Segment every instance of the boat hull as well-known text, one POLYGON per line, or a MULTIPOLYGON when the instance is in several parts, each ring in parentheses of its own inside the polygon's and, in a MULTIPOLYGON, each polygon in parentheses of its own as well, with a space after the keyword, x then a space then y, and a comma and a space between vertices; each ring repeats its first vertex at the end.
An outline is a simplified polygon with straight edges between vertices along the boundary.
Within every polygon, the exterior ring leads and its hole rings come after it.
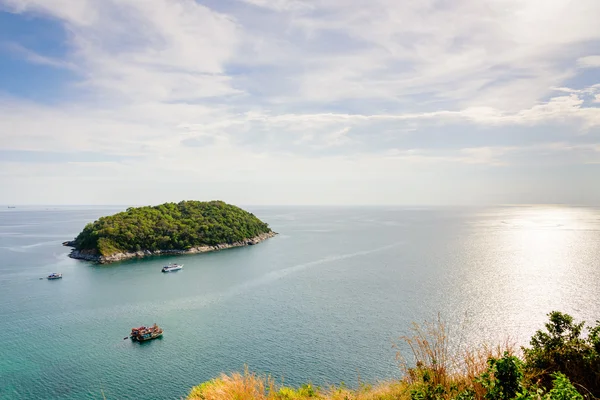
POLYGON ((136 328, 132 328, 131 335, 130 333, 130 338, 134 341, 142 342, 152 340, 161 337, 163 333, 163 329, 158 326, 155 323, 152 327, 143 326, 136 328))
POLYGON ((163 333, 162 332, 160 333, 154 334, 147 337, 137 337, 131 336, 131 340, 134 341, 143 342, 148 341, 162 337, 163 333))
POLYGON ((170 272, 175 272, 181 270, 183 267, 183 265, 179 265, 175 266, 167 266, 163 267, 161 271, 165 273, 170 272))

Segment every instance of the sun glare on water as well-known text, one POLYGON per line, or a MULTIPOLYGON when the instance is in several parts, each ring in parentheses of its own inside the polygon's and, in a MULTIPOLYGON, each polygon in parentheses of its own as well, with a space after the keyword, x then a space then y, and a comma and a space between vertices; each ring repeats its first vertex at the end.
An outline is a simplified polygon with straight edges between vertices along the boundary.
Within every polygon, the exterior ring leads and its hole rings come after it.
POLYGON ((598 316, 588 315, 588 302, 599 294, 596 286, 588 283, 598 281, 600 274, 596 268, 590 267, 600 263, 598 248, 598 232, 600 228, 600 210, 593 208, 558 206, 528 206, 524 207, 505 207, 488 210, 481 214, 480 225, 464 238, 460 252, 466 256, 462 271, 463 303, 476 320, 488 320, 481 325, 501 327, 498 332, 488 332, 496 339, 504 334, 501 330, 519 337, 514 338, 523 344, 543 323, 549 311, 558 310, 571 313, 583 319, 594 320, 598 316))

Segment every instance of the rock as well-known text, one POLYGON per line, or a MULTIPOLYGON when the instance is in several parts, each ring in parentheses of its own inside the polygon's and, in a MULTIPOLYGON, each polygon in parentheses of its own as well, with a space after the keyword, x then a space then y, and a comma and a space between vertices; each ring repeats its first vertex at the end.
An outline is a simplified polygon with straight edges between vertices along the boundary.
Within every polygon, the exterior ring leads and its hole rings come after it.
MULTIPOLYGON (((137 257, 140 258, 153 255, 170 254, 179 255, 201 253, 226 249, 229 248, 255 245, 267 239, 274 237, 277 233, 272 231, 270 232, 261 234, 253 238, 243 241, 231 243, 224 243, 213 246, 201 246, 185 250, 158 250, 154 251, 146 250, 141 250, 136 252, 124 253, 117 253, 107 256, 98 255, 95 250, 81 250, 73 249, 69 255, 70 258, 79 259, 96 262, 102 264, 115 262, 137 257)), ((74 247, 74 241, 69 242, 64 242, 62 245, 74 247), (64 243, 72 243, 70 246, 64 243)))

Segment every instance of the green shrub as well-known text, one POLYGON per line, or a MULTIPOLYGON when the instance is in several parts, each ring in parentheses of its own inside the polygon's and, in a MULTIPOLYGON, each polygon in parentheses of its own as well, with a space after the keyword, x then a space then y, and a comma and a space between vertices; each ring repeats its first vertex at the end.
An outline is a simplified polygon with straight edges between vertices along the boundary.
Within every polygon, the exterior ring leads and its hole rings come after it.
POLYGON ((483 386, 486 391, 485 398, 489 400, 507 400, 515 398, 518 393, 522 392, 523 370, 523 364, 521 360, 515 356, 512 356, 505 352, 502 358, 497 359, 493 358, 488 358, 488 369, 476 380, 483 386))
POLYGON ((309 398, 318 397, 319 388, 317 388, 311 384, 303 384, 300 388, 296 389, 284 386, 280 388, 277 392, 277 398, 283 400, 292 400, 309 398))
POLYGON ((589 329, 589 331, 588 340, 590 344, 594 349, 594 350, 597 355, 600 354, 600 321, 596 321, 596 326, 589 329))
POLYGON ((476 400, 475 391, 471 388, 461 391, 455 398, 454 396, 454 400, 476 400))
POLYGON ((585 322, 575 323, 572 316, 554 311, 548 314, 550 322, 545 324, 546 331, 538 330, 530 341, 531 348, 523 348, 526 371, 532 376, 536 378, 543 388, 549 388, 556 379, 554 374, 559 372, 564 374, 572 382, 585 388, 591 392, 596 397, 600 396, 600 355, 598 351, 600 347, 600 323, 590 329, 588 337, 581 337, 585 326, 585 322))
POLYGON ((553 383, 553 387, 544 398, 544 400, 583 400, 583 397, 576 389, 565 375, 561 373, 556 373, 552 375, 554 378, 553 383))
POLYGON ((414 385, 413 389, 410 390, 410 394, 411 400, 441 400, 446 398, 446 391, 444 387, 440 384, 434 385, 426 383, 419 385, 414 385))

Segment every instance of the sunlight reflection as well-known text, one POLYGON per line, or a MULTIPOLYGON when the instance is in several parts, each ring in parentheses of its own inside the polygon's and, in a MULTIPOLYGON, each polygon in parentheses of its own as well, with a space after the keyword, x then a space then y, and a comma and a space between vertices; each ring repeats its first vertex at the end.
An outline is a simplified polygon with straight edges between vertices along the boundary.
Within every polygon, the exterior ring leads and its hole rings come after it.
POLYGON ((531 296, 543 296, 548 297, 548 293, 552 293, 552 302, 561 302, 565 289, 563 284, 565 276, 570 271, 573 259, 577 255, 575 250, 579 236, 577 231, 586 229, 586 225, 590 219, 589 213, 584 209, 561 207, 536 206, 521 209, 510 218, 503 220, 506 229, 501 237, 513 252, 515 262, 510 264, 512 280, 518 281, 531 296))
POLYGON ((506 333, 513 335, 518 332, 516 339, 523 344, 544 321, 546 313, 556 310, 572 313, 583 319, 594 319, 592 315, 587 315, 586 303, 598 293, 593 284, 590 288, 589 282, 598 281, 600 275, 593 266, 598 264, 597 233, 600 229, 600 214, 598 209, 562 206, 493 207, 480 213, 478 221, 460 249, 461 254, 469 255, 458 268, 464 273, 457 277, 462 286, 464 306, 456 309, 467 308, 479 320, 486 320, 475 329, 477 338, 482 337, 481 326, 493 326, 497 328, 486 333, 498 341, 506 333))

